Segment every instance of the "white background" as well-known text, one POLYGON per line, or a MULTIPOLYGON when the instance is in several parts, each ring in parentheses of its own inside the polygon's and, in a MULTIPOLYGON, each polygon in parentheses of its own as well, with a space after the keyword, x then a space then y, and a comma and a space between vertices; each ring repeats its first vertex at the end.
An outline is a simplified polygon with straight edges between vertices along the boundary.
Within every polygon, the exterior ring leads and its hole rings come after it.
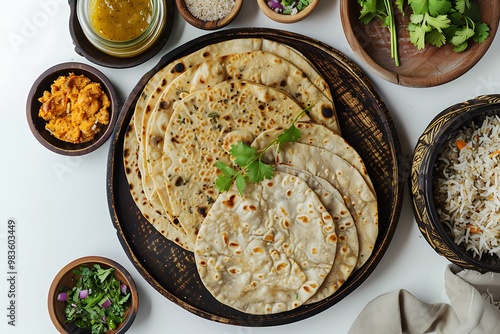
MULTIPOLYGON (((69 158, 52 153, 39 144, 29 130, 25 115, 26 98, 33 81, 46 69, 56 64, 69 61, 89 62, 75 53, 68 29, 69 7, 64 0, 25 0, 21 1, 3 1, 0 16, 0 178, 0 333, 56 333, 47 313, 47 292, 53 278, 64 265, 76 258, 88 255, 98 255, 112 258, 125 266, 136 280, 140 294, 140 309, 130 333, 249 333, 346 333, 358 314, 368 302, 379 295, 399 289, 406 289, 425 302, 446 302, 443 275, 448 261, 435 253, 418 231, 411 208, 407 180, 403 209, 393 241, 378 267, 358 289, 336 305, 316 316, 288 325, 269 328, 246 328, 212 322, 194 315, 172 303, 147 284, 128 259, 117 238, 109 214, 106 195, 106 170, 109 142, 96 151, 86 156, 69 158), (17 246, 16 327, 8 326, 7 243, 7 222, 12 217, 17 223, 17 246)), ((453 82, 432 88, 408 88, 389 83, 377 77, 358 61, 347 43, 341 26, 338 0, 323 0, 312 15, 302 22, 289 25, 275 23, 262 14, 254 0, 246 0, 239 16, 226 28, 243 27, 270 27, 289 30, 313 37, 338 49, 361 66, 371 79, 390 110, 397 128, 407 164, 419 136, 433 117, 447 107, 482 94, 500 93, 500 68, 498 59, 500 40, 494 42, 489 51, 473 69, 453 82)), ((162 55, 173 48, 207 32, 191 27, 176 13, 173 33, 164 48, 155 58, 135 68, 118 70, 96 66, 113 82, 123 101, 141 76, 156 64, 162 55)))

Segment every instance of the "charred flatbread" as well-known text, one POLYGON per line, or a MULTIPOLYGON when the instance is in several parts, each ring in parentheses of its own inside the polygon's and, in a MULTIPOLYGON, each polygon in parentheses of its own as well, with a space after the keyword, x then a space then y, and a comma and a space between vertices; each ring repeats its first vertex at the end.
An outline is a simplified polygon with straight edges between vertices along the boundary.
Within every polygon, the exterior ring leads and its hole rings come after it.
MULTIPOLYGON (((360 268, 368 259, 373 251, 378 234, 378 206, 376 197, 358 170, 339 156, 327 150, 317 147, 300 143, 288 143, 280 147, 280 151, 272 150, 268 150, 263 160, 269 163, 279 163, 288 164, 297 168, 305 170, 328 181, 341 193, 345 203, 354 219, 357 229, 359 244, 359 256, 355 269, 360 268)), ((253 142, 252 146, 260 150, 267 145, 266 140, 261 140, 253 142)))
POLYGON ((353 218, 344 202, 341 194, 327 181, 306 171, 282 164, 278 164, 274 166, 276 171, 290 174, 300 178, 313 190, 333 218, 337 240, 337 246, 335 258, 333 265, 325 280, 318 290, 311 298, 306 301, 306 304, 317 302, 322 300, 334 294, 345 282, 353 272, 356 265, 359 253, 359 245, 356 227, 353 218))
POLYGON ((334 105, 314 83, 309 80, 305 73, 293 64, 285 59, 268 52, 259 51, 233 54, 210 59, 196 66, 192 67, 179 76, 168 85, 156 111, 150 117, 145 140, 146 159, 147 172, 151 177, 156 191, 167 212, 171 211, 165 184, 165 178, 164 171, 168 169, 170 162, 168 154, 164 154, 164 140, 166 129, 176 103, 186 96, 194 92, 208 88, 227 80, 237 79, 268 86, 280 90, 289 95, 303 108, 310 107, 309 115, 312 121, 322 124, 336 132, 340 132, 336 115, 329 112, 334 110, 334 105))
POLYGON ((201 224, 218 194, 214 187, 215 181, 219 172, 215 165, 218 160, 232 166, 229 150, 232 144, 242 141, 249 144, 263 131, 271 128, 288 126, 296 116, 302 112, 302 108, 289 96, 274 88, 238 80, 223 82, 215 86, 191 94, 177 104, 166 132, 165 141, 165 154, 168 154, 171 163, 165 171, 166 177, 166 185, 173 215, 180 223, 190 237, 195 240, 201 224))
POLYGON ((138 151, 139 147, 135 133, 134 120, 132 119, 126 132, 124 138, 124 152, 123 157, 125 173, 129 184, 129 189, 132 197, 138 208, 145 219, 163 236, 183 248, 189 251, 193 250, 194 244, 187 236, 185 232, 178 224, 174 224, 163 212, 161 204, 158 199, 147 199, 144 193, 141 180, 139 180, 141 174, 138 165, 138 151))
POLYGON ((195 247, 195 260, 202 282, 214 297, 221 302, 243 312, 254 314, 270 314, 296 309, 314 295, 331 269, 336 253, 337 238, 332 218, 312 189, 300 178, 284 173, 277 172, 272 179, 248 186, 241 197, 235 186, 220 195, 210 210, 200 229, 195 247))
MULTIPOLYGON (((305 144, 321 148, 329 151, 339 156, 345 160, 358 170, 358 171, 365 180, 375 196, 376 196, 374 187, 363 160, 356 150, 341 136, 323 125, 311 122, 298 122, 294 125, 301 131, 301 136, 298 142, 305 144)), ((271 129, 263 132, 256 140, 256 142, 260 141, 269 142, 275 139, 282 131, 282 129, 271 129)))

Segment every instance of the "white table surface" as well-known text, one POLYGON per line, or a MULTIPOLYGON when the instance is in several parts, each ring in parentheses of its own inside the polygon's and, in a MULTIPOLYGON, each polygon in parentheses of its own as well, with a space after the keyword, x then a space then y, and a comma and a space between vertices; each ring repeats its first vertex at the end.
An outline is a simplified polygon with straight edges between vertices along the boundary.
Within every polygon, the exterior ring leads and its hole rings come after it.
MULTIPOLYGON (((68 29, 69 7, 66 0, 25 0, 21 1, 4 1, 0 13, 0 137, 0 173, 1 177, 0 198, 0 333, 57 333, 47 313, 47 292, 52 280, 61 267, 74 259, 88 255, 98 255, 112 258, 125 266, 136 280, 140 295, 140 308, 130 333, 232 333, 346 333, 361 310, 368 302, 379 295, 399 289, 406 289, 425 302, 446 302, 443 275, 448 261, 435 253, 418 231, 413 215, 406 180, 404 202, 398 226, 389 248, 378 266, 362 285, 341 302, 313 317, 287 325, 268 328, 249 328, 212 322, 192 314, 166 299, 146 282, 128 259, 117 238, 109 214, 106 193, 106 170, 109 141, 102 147, 89 155, 71 158, 54 154, 40 145, 30 132, 25 115, 26 98, 33 81, 46 69, 56 64, 69 61, 89 62, 75 53, 68 29), (8 297, 7 240, 8 219, 16 220, 16 295, 14 299, 16 306, 15 327, 8 324, 8 306, 12 299, 8 297)), ((398 131, 406 162, 405 175, 408 171, 409 158, 418 138, 433 117, 447 107, 482 94, 500 93, 500 68, 499 64, 500 40, 496 39, 483 59, 469 72, 452 82, 434 88, 408 88, 389 83, 375 76, 353 54, 345 38, 340 22, 339 1, 321 1, 314 13, 304 21, 290 25, 275 23, 261 13, 255 1, 247 0, 236 20, 227 27, 265 27, 285 29, 313 37, 338 49, 356 62, 367 73, 390 110, 398 131)), ((207 32, 191 27, 176 13, 173 33, 162 51, 151 60, 134 68, 118 70, 97 66, 114 84, 123 100, 143 74, 153 67, 165 52, 207 32)))

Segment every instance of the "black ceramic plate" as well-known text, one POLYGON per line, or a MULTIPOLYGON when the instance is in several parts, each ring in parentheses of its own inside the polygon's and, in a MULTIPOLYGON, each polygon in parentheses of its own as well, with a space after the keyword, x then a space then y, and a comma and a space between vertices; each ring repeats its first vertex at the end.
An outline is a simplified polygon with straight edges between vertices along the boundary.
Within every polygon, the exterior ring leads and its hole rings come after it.
POLYGON ((500 95, 486 95, 450 106, 435 117, 430 123, 419 139, 414 150, 411 169, 410 185, 414 214, 419 228, 423 236, 437 253, 457 265, 466 268, 486 272, 491 271, 500 273, 500 260, 497 256, 483 255, 481 260, 473 256, 472 251, 467 251, 463 245, 459 246, 455 244, 450 230, 440 223, 433 195, 433 177, 435 169, 435 164, 444 144, 448 141, 451 135, 459 130, 469 126, 473 122, 479 125, 486 116, 500 115, 500 95))
POLYGON ((110 147, 107 178, 109 209, 119 238, 125 251, 143 277, 160 293, 176 304, 197 315, 214 321, 244 326, 271 326, 289 323, 309 317, 334 305, 347 296, 367 278, 378 264, 386 250, 395 230, 401 209, 403 192, 402 156, 399 140, 391 116, 369 80, 356 65, 335 49, 311 38, 289 32, 259 28, 225 30, 200 37, 166 54, 157 65, 140 80, 125 103, 110 147), (284 43, 296 49, 307 57, 323 75, 330 86, 335 102, 343 136, 363 157, 379 198, 379 234, 373 254, 364 266, 354 273, 338 292, 326 300, 283 313, 257 316, 242 313, 221 304, 205 289, 197 273, 193 254, 178 247, 158 234, 141 214, 131 198, 123 165, 123 140, 137 100, 147 81, 159 70, 176 59, 210 44, 231 39, 256 37, 268 39, 284 43))
POLYGON ((164 19, 166 22, 163 30, 155 44, 143 53, 132 57, 122 58, 109 55, 99 50, 91 44, 89 40, 85 36, 83 32, 77 16, 77 0, 68 0, 70 8, 69 30, 74 44, 76 53, 84 57, 95 64, 111 68, 128 68, 136 66, 145 62, 157 54, 163 47, 166 43, 171 33, 173 26, 175 5, 174 0, 165 0, 166 8, 166 13, 164 19))

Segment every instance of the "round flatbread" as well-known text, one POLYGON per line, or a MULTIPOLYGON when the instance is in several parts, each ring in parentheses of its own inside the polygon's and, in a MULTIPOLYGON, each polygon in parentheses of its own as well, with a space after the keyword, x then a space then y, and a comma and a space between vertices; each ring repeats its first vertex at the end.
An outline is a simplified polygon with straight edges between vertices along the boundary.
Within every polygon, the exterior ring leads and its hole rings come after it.
POLYGON ((137 138, 140 146, 138 160, 138 165, 143 176, 142 181, 144 192, 148 199, 153 198, 157 196, 152 177, 147 172, 147 162, 149 158, 146 155, 146 133, 150 117, 155 111, 160 99, 169 83, 191 67, 218 56, 241 52, 245 52, 262 49, 263 45, 263 40, 259 38, 243 38, 211 44, 172 62, 154 74, 145 86, 136 104, 134 115, 134 125, 136 129, 137 138))
MULTIPOLYGON (((324 126, 323 125, 311 122, 298 122, 294 125, 301 131, 301 137, 298 142, 327 150, 339 156, 351 164, 355 168, 357 169, 368 185, 376 197, 376 193, 365 165, 361 157, 358 153, 343 137, 324 126)), ((264 132, 256 138, 255 142, 263 141, 266 143, 270 142, 275 139, 278 135, 282 133, 282 129, 272 129, 264 132)), ((256 143, 256 146, 264 147, 263 145, 256 143)))
POLYGON ((211 294, 222 303, 241 311, 252 314, 268 314, 282 312, 294 309, 301 305, 314 295, 331 269, 335 257, 337 238, 332 217, 310 187, 300 178, 284 173, 277 172, 273 178, 256 184, 249 184, 241 197, 235 186, 220 195, 210 210, 200 229, 194 251, 196 264, 202 281, 211 294))
MULTIPOLYGON (((157 195, 153 178, 147 173, 148 169, 148 162, 155 158, 151 156, 147 156, 146 147, 146 139, 151 117, 157 113, 164 103, 160 99, 170 82, 190 68, 211 59, 225 55, 262 50, 279 56, 291 62, 301 69, 306 76, 318 87, 330 101, 333 101, 330 89, 327 83, 310 62, 301 54, 296 50, 288 46, 278 42, 257 38, 242 38, 217 43, 209 45, 183 57, 171 63, 167 66, 156 73, 149 81, 137 102, 135 112, 136 116, 136 128, 139 136, 138 140, 140 145, 139 156, 139 166, 141 171, 144 175, 143 179, 143 187, 148 198, 151 198, 157 195)), ((332 110, 332 115, 335 115, 335 110, 332 110)), ((169 123, 167 118, 165 126, 169 123)))
POLYGON ((265 86, 238 80, 223 82, 213 87, 196 92, 177 103, 166 133, 165 140, 165 152, 172 163, 165 171, 168 196, 171 203, 172 213, 191 238, 195 240, 201 224, 218 194, 214 186, 219 171, 214 164, 219 161, 233 166, 229 153, 230 146, 241 140, 249 145, 261 132, 271 128, 288 126, 296 116, 302 112, 302 108, 290 97, 278 90, 265 86))
MULTIPOLYGON (((268 150, 262 160, 271 163, 279 163, 288 164, 297 168, 305 170, 319 177, 327 180, 336 189, 340 192, 355 222, 357 230, 359 243, 359 254, 357 263, 355 269, 359 268, 367 261, 374 249, 378 233, 378 207, 377 200, 367 183, 358 170, 346 161, 337 155, 327 150, 306 144, 298 143, 288 143, 281 146, 279 153, 275 150, 268 150)), ((251 145, 259 150, 268 145, 263 139, 251 145)))
POLYGON ((341 194, 327 181, 306 171, 282 164, 278 164, 274 166, 276 171, 290 174, 300 178, 314 191, 332 217, 335 226, 335 230, 337 237, 337 248, 334 262, 332 267, 325 280, 316 293, 309 299, 305 302, 308 304, 320 301, 334 294, 345 282, 353 272, 357 262, 359 251, 359 245, 356 227, 353 218, 345 204, 341 194))
POLYGON ((336 132, 340 132, 333 102, 311 81, 304 72, 286 59, 265 51, 254 51, 250 52, 232 54, 210 59, 187 70, 168 85, 156 109, 149 119, 145 141, 147 173, 151 176, 156 191, 167 212, 170 211, 165 182, 164 172, 170 163, 167 155, 163 154, 165 132, 171 117, 175 104, 191 93, 211 87, 227 80, 236 79, 264 85, 280 90, 294 98, 302 108, 310 107, 309 115, 312 121, 322 124, 336 132))
POLYGON ((137 137, 135 133, 134 121, 132 118, 124 137, 124 150, 123 159, 125 172, 129 185, 130 192, 133 199, 144 218, 163 236, 188 251, 192 251, 194 244, 184 231, 178 224, 174 224, 166 215, 162 213, 163 209, 161 204, 157 198, 151 200, 147 199, 142 188, 141 175, 138 166, 138 152, 139 146, 137 141, 137 137))

